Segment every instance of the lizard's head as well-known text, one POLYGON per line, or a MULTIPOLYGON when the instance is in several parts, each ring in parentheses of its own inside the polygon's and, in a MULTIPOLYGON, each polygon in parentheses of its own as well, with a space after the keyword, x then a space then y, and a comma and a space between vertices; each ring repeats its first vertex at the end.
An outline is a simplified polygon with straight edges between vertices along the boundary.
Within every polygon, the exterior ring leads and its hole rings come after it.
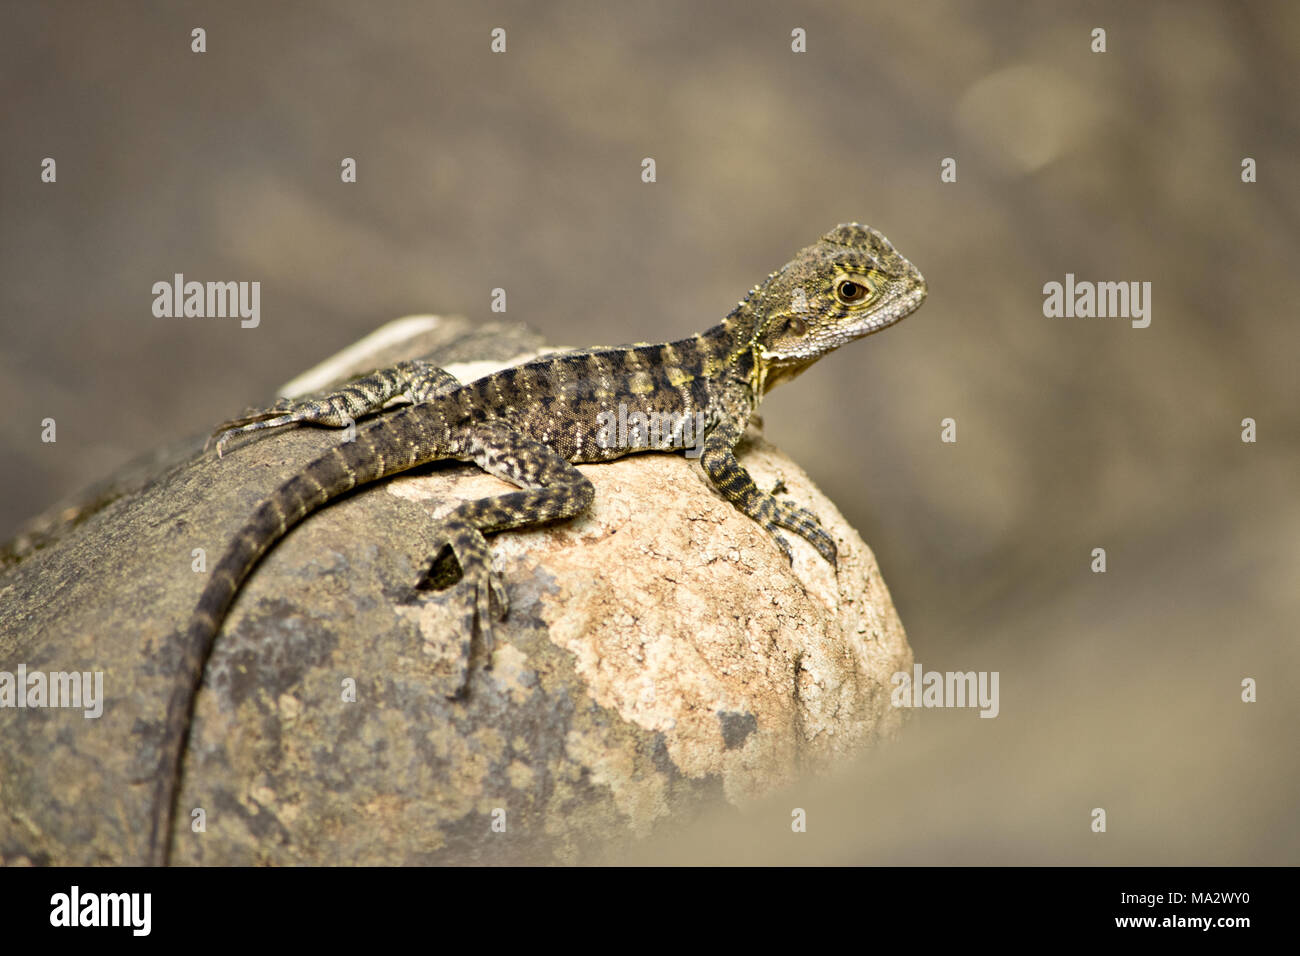
POLYGON ((928 291, 923 276, 909 261, 897 253, 887 238, 876 230, 856 223, 840 225, 804 250, 757 289, 750 299, 758 318, 752 344, 759 372, 758 391, 762 393, 802 372, 818 358, 848 342, 890 326, 920 307, 928 291))

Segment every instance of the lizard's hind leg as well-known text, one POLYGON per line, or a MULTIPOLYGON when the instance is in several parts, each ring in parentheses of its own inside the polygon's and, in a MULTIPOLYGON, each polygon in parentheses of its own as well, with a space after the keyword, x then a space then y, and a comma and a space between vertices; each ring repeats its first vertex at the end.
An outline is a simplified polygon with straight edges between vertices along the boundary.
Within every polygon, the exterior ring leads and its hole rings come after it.
MULTIPOLYGON (((467 684, 473 634, 478 631, 489 668, 494 647, 493 621, 504 618, 508 610, 507 596, 499 575, 491 566, 491 553, 484 534, 571 518, 585 510, 594 496, 594 487, 580 471, 545 444, 524 438, 505 422, 493 420, 475 425, 466 446, 467 456, 487 472, 518 486, 523 490, 460 503, 445 520, 447 542, 461 569, 459 600, 463 600, 459 636, 459 668, 454 696, 459 696, 467 684)), ((431 561, 426 577, 446 572, 439 560, 442 552, 431 561)))
POLYGON ((447 371, 422 360, 413 360, 373 372, 350 381, 337 390, 316 398, 299 400, 281 399, 268 408, 255 411, 217 426, 205 445, 205 449, 216 439, 218 457, 222 457, 224 444, 234 436, 260 430, 304 423, 340 428, 353 424, 356 418, 379 411, 391 399, 405 394, 414 403, 426 402, 439 395, 459 387, 462 383, 447 371))

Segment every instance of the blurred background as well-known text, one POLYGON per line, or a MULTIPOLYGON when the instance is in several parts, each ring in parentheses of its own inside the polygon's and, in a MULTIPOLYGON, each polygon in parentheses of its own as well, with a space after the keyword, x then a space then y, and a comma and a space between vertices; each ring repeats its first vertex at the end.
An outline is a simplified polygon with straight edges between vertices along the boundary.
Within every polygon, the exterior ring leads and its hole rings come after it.
POLYGON ((1078 3, 962 2, 733 3, 6 3, 0 53, 0 540, 34 514, 157 445, 210 428, 389 319, 422 311, 488 318, 492 288, 507 289, 509 313, 557 343, 579 346, 677 338, 716 323, 752 285, 837 223, 859 219, 881 229, 927 276, 930 300, 902 325, 832 355, 763 406, 767 435, 809 470, 875 550, 918 658, 925 669, 1000 672, 1001 716, 981 721, 974 711, 919 711, 902 740, 832 778, 645 848, 653 861, 968 863, 1300 863, 1297 626, 1300 608, 1297 256, 1300 252, 1300 6, 1292 3, 1078 3), (152 284, 180 272, 195 280, 261 281, 261 321, 154 318, 152 284), (1043 283, 1080 280, 1151 282, 1151 324, 1043 317, 1043 283), (789 834, 790 807, 809 811, 809 833, 789 834), (358 183, 340 183, 342 158, 358 160, 358 183), (1092 808, 1107 809, 1108 833, 1090 833, 1092 808), (956 419, 958 442, 940 443, 940 421, 956 419), (57 159, 57 184, 40 182, 43 158, 57 159), (1245 677, 1258 680, 1259 702, 1240 702, 1245 677), (206 29, 207 53, 190 52, 192 28, 206 29), (39 441, 45 417, 57 420, 57 444, 39 441), (1256 160, 1258 183, 1241 182, 1242 158, 1256 160), (641 182, 642 158, 655 158, 658 182, 641 182), (494 27, 506 29, 506 53, 489 51, 494 27), (1240 441, 1245 417, 1258 422, 1258 442, 1240 441), (940 182, 943 159, 956 159, 957 182, 940 182), (1097 547, 1107 549, 1107 573, 1089 570, 1097 547), (793 29, 806 30, 806 53, 791 52, 793 29), (1106 53, 1091 52, 1096 27, 1106 30, 1106 53))

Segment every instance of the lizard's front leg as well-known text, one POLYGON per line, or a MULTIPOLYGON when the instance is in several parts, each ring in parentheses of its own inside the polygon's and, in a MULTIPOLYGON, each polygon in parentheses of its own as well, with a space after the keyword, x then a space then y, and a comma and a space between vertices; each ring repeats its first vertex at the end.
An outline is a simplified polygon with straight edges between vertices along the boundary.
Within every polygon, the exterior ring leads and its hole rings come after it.
POLYGON ((715 427, 706 438, 700 460, 703 470, 716 489, 742 512, 760 524, 772 537, 789 562, 793 562, 790 546, 778 529, 793 531, 810 543, 833 568, 837 563, 837 550, 834 540, 822 527, 816 515, 807 509, 794 505, 761 491, 745 468, 736 460, 733 450, 744 428, 725 421, 715 427))
POLYGON ((269 407, 223 423, 214 430, 209 440, 217 439, 217 456, 221 457, 224 443, 234 436, 259 430, 306 422, 331 427, 345 427, 357 418, 380 410, 392 398, 406 393, 413 403, 424 402, 462 385, 450 372, 422 360, 412 360, 351 380, 340 388, 317 399, 294 400, 284 399, 269 407))
MULTIPOLYGON (((460 632, 460 667, 455 694, 459 694, 467 683, 472 638, 476 628, 480 635, 489 668, 494 645, 492 621, 504 618, 508 608, 506 591, 491 566, 491 555, 484 534, 571 518, 588 508, 595 490, 584 474, 546 445, 523 437, 503 421, 491 420, 474 425, 464 445, 467 456, 484 470, 524 489, 497 496, 463 502, 444 520, 447 545, 460 566, 463 603, 460 632)), ((437 555, 426 573, 426 580, 442 574, 437 555)))

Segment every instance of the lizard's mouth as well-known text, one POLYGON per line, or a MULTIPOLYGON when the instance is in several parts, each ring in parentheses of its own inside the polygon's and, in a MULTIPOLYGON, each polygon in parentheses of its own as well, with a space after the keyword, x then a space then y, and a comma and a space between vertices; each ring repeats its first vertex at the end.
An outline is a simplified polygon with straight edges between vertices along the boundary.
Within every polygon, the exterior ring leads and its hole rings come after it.
POLYGON ((899 321, 918 309, 927 297, 928 289, 924 277, 913 267, 907 281, 907 288, 905 292, 885 304, 870 317, 864 328, 855 338, 883 329, 899 321))

